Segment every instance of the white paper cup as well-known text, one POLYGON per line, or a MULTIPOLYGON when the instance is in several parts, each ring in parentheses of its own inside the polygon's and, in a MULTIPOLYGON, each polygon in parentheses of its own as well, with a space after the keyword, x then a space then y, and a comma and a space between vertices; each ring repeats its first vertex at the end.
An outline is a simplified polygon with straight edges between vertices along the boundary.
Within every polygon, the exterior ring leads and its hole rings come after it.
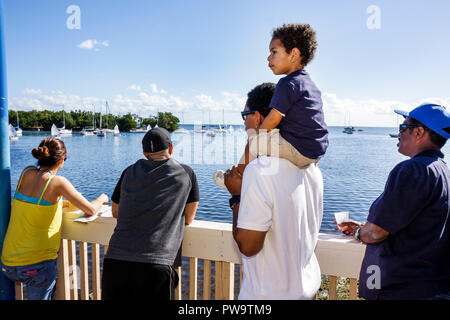
POLYGON ((339 225, 345 222, 349 221, 349 212, 336 212, 335 214, 334 212, 336 223, 339 225))

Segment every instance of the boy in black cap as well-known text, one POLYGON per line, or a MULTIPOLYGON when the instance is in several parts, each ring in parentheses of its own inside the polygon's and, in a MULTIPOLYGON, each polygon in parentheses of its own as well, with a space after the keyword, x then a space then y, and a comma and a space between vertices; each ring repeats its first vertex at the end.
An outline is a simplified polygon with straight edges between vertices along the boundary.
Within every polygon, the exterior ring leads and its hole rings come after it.
POLYGON ((179 163, 172 158, 173 148, 169 132, 162 128, 155 128, 148 131, 142 141, 144 158, 124 170, 111 197, 113 216, 117 218, 117 225, 111 238, 104 262, 102 280, 102 300, 119 299, 173 299, 174 290, 178 283, 178 276, 172 267, 176 259, 180 259, 180 247, 184 231, 184 225, 192 222, 195 216, 199 199, 199 190, 195 174, 189 166, 179 163))

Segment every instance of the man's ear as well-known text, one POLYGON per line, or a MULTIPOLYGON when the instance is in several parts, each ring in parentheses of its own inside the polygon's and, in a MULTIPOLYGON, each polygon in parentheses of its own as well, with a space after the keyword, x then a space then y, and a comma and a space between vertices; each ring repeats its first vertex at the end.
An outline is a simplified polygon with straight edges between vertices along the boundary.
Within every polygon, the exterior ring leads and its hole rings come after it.
POLYGON ((258 111, 255 112, 255 113, 257 116, 258 121, 257 126, 258 129, 263 122, 264 120, 264 118, 260 112, 258 111))
POLYGON ((147 153, 143 151, 143 155, 148 159, 149 159, 149 157, 148 153, 147 153))
POLYGON ((417 127, 417 138, 424 138, 427 133, 425 129, 422 127, 417 127))
POLYGON ((172 143, 169 147, 169 154, 172 155, 173 151, 173 145, 172 143))

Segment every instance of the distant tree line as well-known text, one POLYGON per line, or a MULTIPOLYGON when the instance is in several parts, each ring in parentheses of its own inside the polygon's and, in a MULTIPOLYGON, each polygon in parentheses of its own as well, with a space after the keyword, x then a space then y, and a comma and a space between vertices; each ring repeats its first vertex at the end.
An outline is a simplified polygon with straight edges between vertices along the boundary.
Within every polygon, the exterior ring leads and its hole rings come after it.
MULTIPOLYGON (((151 116, 147 118, 141 117, 136 114, 129 113, 122 116, 110 114, 101 114, 101 127, 106 128, 113 129, 116 123, 121 131, 129 131, 132 129, 140 127, 144 128, 149 124, 152 128, 157 124, 171 132, 177 129, 180 120, 169 112, 159 112, 157 116, 151 116)), ((38 128, 45 131, 49 131, 54 123, 59 128, 63 126, 63 111, 53 111, 45 110, 39 111, 35 110, 29 111, 19 111, 9 110, 9 119, 12 126, 17 126, 17 114, 19 119, 19 126, 25 130, 37 130, 38 128)), ((96 111, 94 119, 94 112, 78 110, 67 112, 64 113, 66 129, 81 130, 86 127, 100 128, 100 113, 96 111)))

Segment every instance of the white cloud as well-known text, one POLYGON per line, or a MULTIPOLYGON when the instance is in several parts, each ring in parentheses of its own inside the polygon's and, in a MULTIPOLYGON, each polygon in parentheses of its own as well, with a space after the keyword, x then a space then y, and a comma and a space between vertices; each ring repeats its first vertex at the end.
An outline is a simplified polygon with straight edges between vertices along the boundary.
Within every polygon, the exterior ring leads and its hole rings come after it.
POLYGON ((150 88, 153 93, 158 94, 167 94, 167 92, 166 91, 162 89, 158 89, 158 88, 157 84, 153 83, 149 85, 150 88))
POLYGON ((39 89, 31 89, 27 88, 23 90, 20 92, 24 95, 38 95, 42 93, 43 92, 39 89))
POLYGON ((106 47, 110 46, 109 45, 109 41, 102 41, 102 42, 95 40, 94 40, 89 39, 82 42, 78 45, 78 48, 90 50, 99 51, 101 46, 106 47))
POLYGON ((418 101, 385 100, 369 99, 356 100, 338 97, 336 94, 325 93, 322 95, 325 118, 328 125, 335 126, 340 126, 347 125, 350 118, 351 125, 358 126, 376 126, 395 127, 397 124, 397 116, 394 112, 394 109, 397 109, 409 111, 413 109, 417 106, 425 102, 437 103, 450 107, 450 97, 444 98, 425 98, 418 101))
MULTIPOLYGON (((117 114, 135 113, 147 117, 151 115, 155 115, 157 111, 164 112, 171 112, 180 117, 184 114, 187 123, 193 123, 201 119, 208 124, 210 118, 212 123, 230 123, 243 124, 239 113, 245 104, 246 97, 239 94, 223 91, 216 97, 203 93, 199 93, 190 98, 183 98, 168 94, 154 83, 149 86, 150 91, 144 91, 141 86, 134 84, 128 87, 125 94, 118 93, 108 100, 112 113, 117 114)), ((418 101, 409 101, 366 99, 356 100, 338 96, 332 93, 323 93, 322 97, 326 123, 330 126, 344 126, 350 120, 350 124, 356 126, 378 126, 395 127, 397 123, 397 116, 392 110, 397 109, 410 110, 424 102, 431 102, 441 104, 450 107, 450 97, 444 98, 425 98, 418 101)), ((75 109, 87 110, 92 111, 94 106, 97 112, 105 106, 105 97, 84 96, 65 93, 59 90, 53 90, 48 94, 39 89, 28 88, 21 91, 21 96, 11 97, 9 102, 11 109, 27 110, 38 109, 61 110, 64 104, 66 110, 75 109)))
POLYGON ((140 86, 136 84, 134 84, 130 85, 127 89, 129 90, 140 91, 142 90, 141 86, 140 86))

